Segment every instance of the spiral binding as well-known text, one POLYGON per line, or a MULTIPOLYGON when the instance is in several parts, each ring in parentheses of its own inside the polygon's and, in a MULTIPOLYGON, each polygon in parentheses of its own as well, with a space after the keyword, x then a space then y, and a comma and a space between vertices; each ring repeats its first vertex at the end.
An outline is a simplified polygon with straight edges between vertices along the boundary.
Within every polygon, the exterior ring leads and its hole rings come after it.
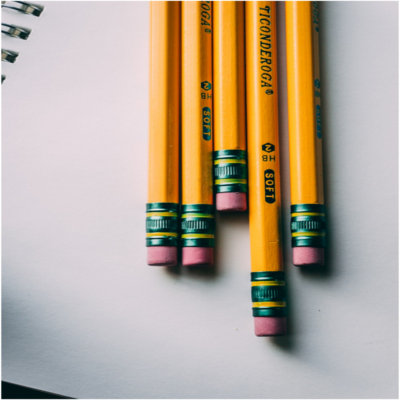
POLYGON ((25 40, 28 38, 31 31, 29 28, 19 27, 21 26, 12 25, 4 23, 2 23, 2 33, 3 33, 11 37, 19 38, 25 40))
POLYGON ((10 50, 2 49, 2 61, 6 61, 12 63, 14 63, 19 54, 20 53, 10 50))
POLYGON ((36 4, 20 1, 2 1, 2 8, 8 8, 25 14, 32 15, 38 17, 40 16, 44 8, 45 7, 37 4, 36 4))
MULTIPOLYGON (((44 9, 44 6, 38 4, 30 3, 22 1, 1 1, 1 7, 4 8, 16 11, 23 14, 38 17, 40 16, 44 9)), ((2 22, 2 33, 8 36, 24 40, 27 40, 32 30, 28 28, 2 22)), ((15 62, 18 56, 18 52, 11 50, 2 48, 2 61, 13 63, 15 62)), ((2 74, 1 77, 1 83, 3 83, 6 78, 6 76, 2 74)))

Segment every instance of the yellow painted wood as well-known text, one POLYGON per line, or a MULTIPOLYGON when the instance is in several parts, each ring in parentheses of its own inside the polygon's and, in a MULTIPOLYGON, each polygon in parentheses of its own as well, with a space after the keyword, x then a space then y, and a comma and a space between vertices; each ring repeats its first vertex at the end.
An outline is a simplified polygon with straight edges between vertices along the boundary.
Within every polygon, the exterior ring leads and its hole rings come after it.
POLYGON ((319 86, 316 82, 319 78, 318 41, 318 22, 314 13, 314 24, 313 21, 313 7, 310 1, 287 1, 286 6, 286 31, 287 53, 287 76, 288 98, 290 170, 291 188, 291 204, 323 204, 322 153, 322 139, 317 137, 316 130, 316 106, 320 104, 319 86))
POLYGON ((213 185, 212 162, 213 141, 212 122, 212 81, 212 3, 208 1, 183 1, 182 6, 182 204, 213 204, 213 185), (211 126, 210 140, 206 140, 204 130, 211 126), (211 110, 211 114, 207 113, 207 108, 211 110))
POLYGON ((247 100, 247 130, 249 185, 249 215, 250 237, 251 263, 253 272, 272 271, 278 271, 283 269, 280 231, 280 206, 281 202, 280 185, 278 107, 277 55, 276 32, 276 9, 275 2, 260 2, 245 2, 246 30, 246 78, 247 100), (274 191, 275 201, 271 203, 266 202, 266 196, 272 196, 270 173, 265 174, 266 170, 274 170, 274 191), (267 143, 275 147, 275 151, 267 152, 262 150, 262 146, 267 143))
POLYGON ((155 1, 150 3, 150 91, 149 114, 149 163, 148 186, 148 202, 168 202, 179 203, 179 140, 180 96, 180 2, 155 1))
POLYGON ((214 1, 213 6, 213 51, 214 103, 214 129, 215 133, 214 150, 246 150, 245 103, 244 42, 244 5, 242 1, 214 1))

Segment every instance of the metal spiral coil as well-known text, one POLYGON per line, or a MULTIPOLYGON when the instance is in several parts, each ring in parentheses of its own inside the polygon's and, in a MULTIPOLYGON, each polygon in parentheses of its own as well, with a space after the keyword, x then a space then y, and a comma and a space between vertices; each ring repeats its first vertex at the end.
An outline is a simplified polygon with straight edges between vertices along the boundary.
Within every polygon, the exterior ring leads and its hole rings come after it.
MULTIPOLYGON (((44 6, 38 4, 30 3, 22 1, 1 1, 1 7, 7 9, 13 10, 26 15, 31 15, 36 17, 40 16, 44 9, 44 6)), ((2 33, 10 37, 25 40, 27 40, 31 32, 31 29, 24 27, 6 23, 2 22, 2 33)), ((15 62, 17 58, 19 53, 15 51, 7 49, 2 49, 2 61, 13 63, 15 62)), ((3 73, 1 76, 1 83, 3 83, 6 77, 3 73)))
POLYGON ((4 1, 0 2, 2 3, 1 7, 11 9, 20 12, 24 14, 31 15, 38 17, 40 16, 44 8, 44 6, 37 4, 30 3, 21 1, 4 1))

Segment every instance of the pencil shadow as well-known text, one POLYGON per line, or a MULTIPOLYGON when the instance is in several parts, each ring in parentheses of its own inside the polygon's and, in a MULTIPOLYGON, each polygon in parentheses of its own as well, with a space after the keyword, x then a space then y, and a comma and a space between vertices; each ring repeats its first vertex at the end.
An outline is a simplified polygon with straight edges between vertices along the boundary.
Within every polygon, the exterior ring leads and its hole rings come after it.
POLYGON ((181 263, 179 259, 177 266, 169 266, 165 268, 167 274, 171 275, 173 277, 177 277, 181 275, 182 275, 181 263))
POLYGON ((178 246, 177 257, 177 265, 173 266, 169 266, 165 267, 165 272, 173 278, 177 278, 182 275, 182 263, 181 265, 182 258, 182 254, 180 246, 178 246))
POLYGON ((218 213, 218 219, 223 220, 228 222, 230 221, 237 222, 241 224, 247 222, 248 222, 248 210, 240 212, 230 212, 226 211, 218 213))
POLYGON ((187 269, 188 274, 193 277, 207 280, 211 280, 216 278, 218 274, 216 263, 214 261, 214 265, 202 265, 190 266, 186 267, 187 269))
POLYGON ((286 335, 282 336, 275 336, 270 338, 266 338, 267 341, 269 346, 272 343, 277 347, 285 351, 289 352, 293 352, 294 346, 294 341, 293 343, 294 336, 287 333, 286 335))

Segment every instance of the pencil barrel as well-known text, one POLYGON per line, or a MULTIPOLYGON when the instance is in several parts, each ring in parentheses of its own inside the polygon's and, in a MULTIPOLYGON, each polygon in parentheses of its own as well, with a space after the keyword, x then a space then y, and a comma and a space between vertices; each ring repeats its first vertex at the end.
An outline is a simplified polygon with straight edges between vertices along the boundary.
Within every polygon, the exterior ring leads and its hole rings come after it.
POLYGON ((148 187, 148 202, 179 203, 179 155, 180 103, 180 2, 158 1, 150 3, 150 74, 149 97, 149 164, 148 187))
POLYGON ((314 95, 314 112, 315 124, 316 146, 317 179, 318 185, 318 196, 322 203, 324 200, 323 183, 322 144, 322 135, 321 112, 321 87, 320 72, 319 49, 319 6, 318 2, 314 1, 311 3, 312 9, 311 8, 312 18, 312 30, 313 52, 313 73, 314 95))
POLYGON ((246 144, 245 109, 244 23, 244 3, 240 1, 215 1, 213 7, 213 68, 214 90, 214 130, 215 134, 214 147, 214 184, 216 193, 238 192, 247 193, 247 167, 246 144))
MULTIPOLYGON (((251 264, 251 288, 253 316, 277 318, 286 316, 285 276, 283 270, 283 263, 281 243, 281 228, 280 159, 279 144, 277 59, 276 2, 258 2, 246 2, 245 10, 246 22, 246 64, 247 138, 249 185, 249 217, 251 264)), ((273 329, 259 329, 256 324, 256 334, 265 335, 275 334, 273 329)), ((268 323, 257 320, 264 328, 268 323)))
POLYGON ((251 2, 246 2, 246 78, 247 120, 247 137, 249 188, 249 218, 251 263, 253 272, 272 271, 279 271, 283 269, 280 231, 281 206, 279 134, 277 62, 276 17, 275 2, 251 2))
POLYGON ((177 246, 179 242, 179 186, 180 96, 180 3, 176 2, 159 1, 150 3, 150 74, 149 97, 149 163, 148 186, 148 202, 146 206, 146 246, 177 246))
POLYGON ((325 235, 326 227, 323 187, 322 145, 321 104, 321 89, 319 59, 319 9, 318 2, 291 2, 286 3, 287 68, 288 84, 289 147, 292 214, 291 225, 292 247, 301 247, 324 248, 326 243, 325 235))
POLYGON ((213 167, 213 87, 212 64, 212 2, 208 1, 184 1, 182 5, 182 204, 182 247, 212 247, 214 242, 213 167))

